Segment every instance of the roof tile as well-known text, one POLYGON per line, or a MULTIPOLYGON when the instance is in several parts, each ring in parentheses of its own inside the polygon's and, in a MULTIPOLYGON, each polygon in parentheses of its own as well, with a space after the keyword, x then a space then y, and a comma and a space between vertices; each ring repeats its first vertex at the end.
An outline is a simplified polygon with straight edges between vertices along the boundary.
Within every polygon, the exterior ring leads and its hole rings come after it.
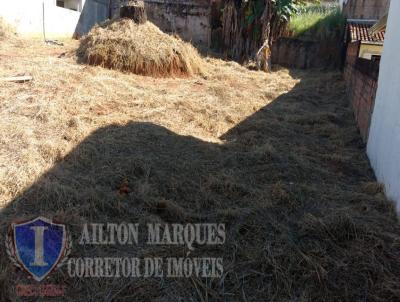
POLYGON ((368 42, 379 43, 383 43, 384 41, 385 31, 380 32, 375 34, 376 35, 370 35, 368 31, 372 26, 373 24, 362 23, 352 22, 348 22, 347 26, 350 34, 351 40, 352 42, 357 41, 368 42))

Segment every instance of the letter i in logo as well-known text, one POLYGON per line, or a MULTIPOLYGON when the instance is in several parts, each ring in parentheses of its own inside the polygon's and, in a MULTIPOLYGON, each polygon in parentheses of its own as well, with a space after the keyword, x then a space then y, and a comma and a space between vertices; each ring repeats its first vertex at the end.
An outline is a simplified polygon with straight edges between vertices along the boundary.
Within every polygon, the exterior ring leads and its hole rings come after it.
POLYGON ((35 247, 34 262, 30 264, 31 266, 44 267, 48 265, 44 260, 44 231, 48 229, 47 227, 41 226, 36 226, 29 228, 34 231, 35 241, 35 247))

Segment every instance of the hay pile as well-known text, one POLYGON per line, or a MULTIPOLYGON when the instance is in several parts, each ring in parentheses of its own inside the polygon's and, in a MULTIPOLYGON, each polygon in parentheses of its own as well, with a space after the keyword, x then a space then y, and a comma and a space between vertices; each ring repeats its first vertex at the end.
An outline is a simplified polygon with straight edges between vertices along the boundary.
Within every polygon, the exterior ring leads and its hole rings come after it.
POLYGON ((136 74, 162 77, 169 76, 182 76, 202 73, 202 61, 196 49, 191 45, 179 39, 164 33, 152 23, 137 24, 133 21, 129 19, 118 19, 120 20, 108 21, 95 27, 81 40, 78 55, 82 62, 93 65, 98 65, 109 68, 128 72, 132 72, 136 74))

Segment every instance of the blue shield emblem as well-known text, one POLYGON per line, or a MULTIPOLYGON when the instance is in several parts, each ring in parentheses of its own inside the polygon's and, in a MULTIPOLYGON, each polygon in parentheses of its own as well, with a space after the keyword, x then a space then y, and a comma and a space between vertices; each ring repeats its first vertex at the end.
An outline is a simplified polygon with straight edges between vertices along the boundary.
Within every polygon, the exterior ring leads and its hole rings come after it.
POLYGON ((53 223, 52 221, 42 217, 35 218, 37 219, 22 223, 13 223, 12 227, 16 259, 21 266, 37 281, 43 280, 57 265, 63 256, 66 246, 66 230, 65 225, 53 223))

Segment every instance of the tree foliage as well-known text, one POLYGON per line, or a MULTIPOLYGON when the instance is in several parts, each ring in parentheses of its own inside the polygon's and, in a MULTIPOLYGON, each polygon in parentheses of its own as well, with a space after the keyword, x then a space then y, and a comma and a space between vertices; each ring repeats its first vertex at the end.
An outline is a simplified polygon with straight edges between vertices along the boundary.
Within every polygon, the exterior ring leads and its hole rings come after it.
POLYGON ((301 5, 303 1, 295 0, 274 0, 274 4, 277 16, 282 20, 288 22, 290 18, 293 14, 297 13, 299 6, 300 5, 301 5))
POLYGON ((297 13, 302 6, 309 1, 305 0, 227 0, 224 5, 222 20, 223 26, 222 30, 223 44, 223 48, 227 56, 240 61, 244 61, 253 57, 263 45, 267 45, 271 46, 276 39, 283 35, 286 29, 291 16, 297 13))

